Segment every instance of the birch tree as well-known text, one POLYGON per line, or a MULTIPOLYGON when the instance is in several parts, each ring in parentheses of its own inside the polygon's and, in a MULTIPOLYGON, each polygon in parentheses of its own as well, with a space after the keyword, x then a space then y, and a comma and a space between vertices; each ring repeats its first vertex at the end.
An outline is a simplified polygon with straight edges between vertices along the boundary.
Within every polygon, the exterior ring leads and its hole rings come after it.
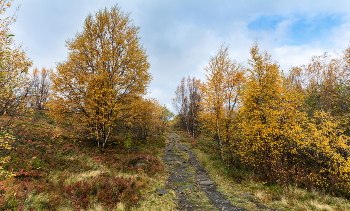
POLYGON ((214 139, 221 152, 221 156, 224 160, 224 151, 233 139, 234 118, 237 112, 239 88, 244 84, 245 79, 243 66, 230 58, 227 46, 222 45, 215 56, 211 57, 209 63, 205 68, 206 76, 206 81, 201 86, 202 96, 202 102, 201 104, 202 108, 200 116, 202 122, 202 126, 209 136, 214 139))
POLYGON ((82 32, 77 33, 75 38, 67 41, 67 46, 69 51, 67 60, 57 64, 57 73, 53 75, 52 80, 53 84, 52 89, 53 93, 50 105, 52 112, 56 118, 60 119, 68 114, 86 124, 97 141, 98 147, 105 147, 110 137, 115 122, 121 118, 126 104, 130 104, 134 99, 146 94, 146 89, 151 79, 151 75, 148 71, 150 65, 147 60, 146 52, 140 43, 140 39, 138 36, 139 28, 134 26, 128 14, 123 13, 119 7, 115 6, 110 9, 106 8, 98 11, 94 15, 90 14, 86 18, 82 32))
POLYGON ((193 77, 188 77, 187 80, 184 76, 181 81, 175 92, 175 98, 173 98, 173 104, 178 112, 180 119, 180 126, 190 134, 190 136, 195 137, 199 134, 199 122, 198 117, 200 110, 201 95, 200 84, 201 84, 200 80, 193 77))
POLYGON ((29 85, 29 94, 28 98, 30 106, 40 110, 44 109, 49 98, 50 86, 51 81, 50 80, 50 76, 52 75, 53 71, 52 69, 42 68, 43 69, 34 68, 30 78, 29 85))

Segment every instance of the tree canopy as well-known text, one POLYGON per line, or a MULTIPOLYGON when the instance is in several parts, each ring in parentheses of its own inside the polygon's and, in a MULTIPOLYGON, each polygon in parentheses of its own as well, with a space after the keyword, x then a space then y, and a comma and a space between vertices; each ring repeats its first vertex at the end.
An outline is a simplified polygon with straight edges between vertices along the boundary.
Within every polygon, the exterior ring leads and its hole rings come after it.
POLYGON ((73 115, 75 119, 79 120, 87 126, 95 137, 99 146, 105 147, 111 133, 113 126, 118 118, 122 118, 122 113, 130 102, 146 93, 146 89, 152 77, 148 71, 150 66, 147 60, 147 56, 145 50, 139 42, 138 32, 139 28, 134 26, 128 14, 123 13, 116 5, 110 9, 106 8, 97 12, 95 15, 89 14, 85 21, 83 31, 76 34, 75 38, 67 41, 67 45, 69 52, 67 60, 57 64, 57 73, 53 75, 52 80, 53 84, 52 88, 53 94, 53 98, 51 102, 51 107, 52 111, 57 118, 62 118, 66 114, 73 115))

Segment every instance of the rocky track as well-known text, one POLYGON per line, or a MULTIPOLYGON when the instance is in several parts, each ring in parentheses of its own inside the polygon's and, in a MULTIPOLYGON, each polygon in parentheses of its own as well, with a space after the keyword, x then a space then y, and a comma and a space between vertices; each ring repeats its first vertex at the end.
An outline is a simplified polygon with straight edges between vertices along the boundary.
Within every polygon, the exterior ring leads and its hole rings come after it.
POLYGON ((199 163, 194 153, 189 148, 189 147, 179 142, 179 137, 173 133, 168 135, 168 141, 163 158, 163 162, 165 163, 169 176, 166 187, 167 190, 158 190, 158 194, 167 194, 169 190, 174 190, 176 193, 178 205, 177 210, 222 210, 226 211, 237 210, 244 210, 243 208, 235 207, 217 190, 217 186, 214 181, 212 181, 207 172, 199 163))

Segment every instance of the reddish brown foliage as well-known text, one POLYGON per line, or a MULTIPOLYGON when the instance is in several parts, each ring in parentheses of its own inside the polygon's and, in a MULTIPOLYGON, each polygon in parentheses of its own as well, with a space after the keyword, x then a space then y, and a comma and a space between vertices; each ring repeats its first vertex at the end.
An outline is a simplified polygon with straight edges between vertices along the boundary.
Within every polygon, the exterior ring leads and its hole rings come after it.
POLYGON ((62 188, 62 192, 66 198, 71 198, 71 202, 77 210, 90 208, 90 202, 95 200, 100 203, 112 209, 118 202, 122 202, 128 206, 135 205, 140 198, 139 187, 144 185, 138 182, 136 178, 127 178, 113 177, 105 175, 102 175, 89 181, 80 181, 76 182, 71 185, 66 186, 62 188))

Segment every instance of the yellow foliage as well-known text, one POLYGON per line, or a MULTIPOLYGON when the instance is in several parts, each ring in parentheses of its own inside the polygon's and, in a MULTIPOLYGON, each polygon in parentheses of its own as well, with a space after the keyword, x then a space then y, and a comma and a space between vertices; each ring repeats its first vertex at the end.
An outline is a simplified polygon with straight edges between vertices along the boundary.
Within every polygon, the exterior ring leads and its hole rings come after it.
MULTIPOLYGON (((0 83, 0 115, 7 114, 13 115, 23 107, 24 98, 26 93, 25 85, 26 81, 26 76, 28 69, 32 64, 27 57, 25 53, 21 48, 21 46, 15 46, 13 43, 13 36, 10 31, 9 26, 16 21, 13 17, 6 17, 0 19, 0 83)), ((4 0, 0 0, 0 14, 3 14, 10 6, 12 1, 4 0)))
POLYGON ((145 138, 150 135, 156 133, 160 133, 164 131, 166 126, 166 122, 162 119, 163 117, 163 107, 154 99, 144 99, 140 98, 139 100, 135 100, 130 106, 129 115, 125 120, 129 124, 129 128, 140 138, 145 138))
POLYGON ((11 145, 14 142, 15 138, 15 137, 10 134, 6 131, 0 131, 0 150, 10 150, 12 148, 11 145))
POLYGON ((237 151, 243 163, 269 182, 277 182, 281 184, 295 183, 299 186, 320 188, 334 193, 339 192, 349 194, 350 187, 349 168, 349 139, 339 127, 339 121, 325 112, 314 111, 313 117, 309 119, 306 113, 301 110, 303 97, 298 90, 291 89, 283 83, 282 77, 277 65, 266 52, 261 54, 256 44, 251 50, 252 59, 250 61, 249 78, 243 94, 243 104, 239 112, 239 139, 237 151))
POLYGON ((314 110, 323 110, 330 112, 334 115, 343 116, 350 110, 350 101, 348 100, 350 92, 349 85, 350 75, 348 67, 349 54, 348 49, 344 51, 343 58, 333 59, 329 54, 325 53, 320 56, 313 56, 310 61, 309 64, 298 67, 293 67, 288 76, 288 83, 291 88, 305 95, 305 108, 311 115, 314 110))
POLYGON ((5 170, 4 170, 2 166, 10 161, 11 157, 9 156, 4 156, 4 154, 6 154, 1 152, 7 151, 12 149, 12 148, 11 144, 15 141, 15 137, 6 131, 0 131, 0 180, 5 177, 13 176, 13 174, 12 173, 5 170))
MULTIPOLYGON (((15 46, 13 43, 13 36, 10 31, 9 26, 16 21, 14 17, 1 17, 0 20, 0 115, 9 115, 13 116, 23 109, 24 105, 24 99, 26 95, 26 76, 28 69, 31 65, 31 60, 30 62, 25 53, 21 48, 21 46, 15 46)), ((2 168, 2 164, 6 163, 12 158, 9 156, 5 156, 5 152, 12 149, 12 144, 15 140, 15 137, 5 130, 6 124, 0 126, 0 178, 14 175, 2 168)), ((0 0, 0 15, 3 15, 11 5, 12 0, 0 0)), ((3 118, 2 122, 7 121, 7 118, 3 118)))
POLYGON ((52 99, 49 106, 53 114, 56 119, 62 119, 68 114, 73 117, 72 120, 78 120, 89 128, 95 137, 99 146, 105 147, 116 121, 122 119, 124 112, 133 101, 146 93, 146 88, 151 78, 150 74, 147 72, 149 65, 145 51, 139 43, 138 32, 139 28, 132 25, 128 15, 123 13, 117 6, 99 11, 94 16, 89 14, 85 21, 83 31, 77 34, 75 39, 67 41, 67 46, 70 51, 67 60, 57 65, 57 73, 52 75, 53 89, 52 99))
POLYGON ((215 140, 215 144, 218 148, 222 159, 227 159, 232 164, 252 170, 256 176, 268 183, 278 183, 282 185, 293 184, 306 188, 315 188, 335 194, 350 197, 350 130, 349 122, 350 100, 349 67, 350 47, 344 51, 343 59, 331 59, 327 54, 317 57, 313 57, 309 65, 292 68, 288 77, 284 78, 277 64, 267 52, 260 52, 257 43, 250 50, 251 57, 248 61, 249 67, 246 74, 241 66, 229 58, 227 47, 221 46, 217 54, 210 59, 209 65, 205 67, 206 79, 201 85, 202 96, 200 118, 199 118, 204 134, 215 140))
POLYGON ((228 146, 227 144, 232 141, 234 134, 234 120, 237 109, 237 105, 239 102, 239 89, 245 81, 244 72, 244 68, 239 64, 230 58, 228 52, 228 47, 222 45, 216 55, 210 59, 208 66, 205 68, 207 80, 201 85, 202 97, 200 117, 203 130, 206 131, 206 134, 212 137, 216 140, 218 146, 222 153, 222 157, 224 160, 223 151, 228 146))

